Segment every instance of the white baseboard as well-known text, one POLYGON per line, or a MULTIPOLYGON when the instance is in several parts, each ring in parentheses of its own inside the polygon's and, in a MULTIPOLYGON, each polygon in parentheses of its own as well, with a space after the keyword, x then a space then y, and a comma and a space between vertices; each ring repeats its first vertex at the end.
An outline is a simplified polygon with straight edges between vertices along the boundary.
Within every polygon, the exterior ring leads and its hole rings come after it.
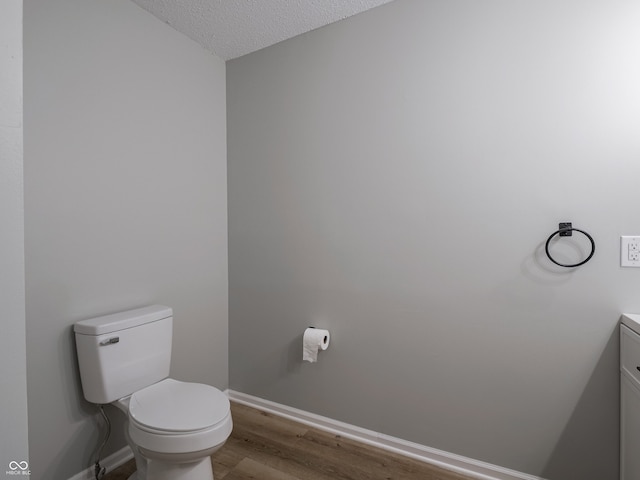
MULTIPOLYGON (((107 473, 122 465, 133 458, 133 453, 129 447, 130 446, 126 446, 111 455, 100 461, 100 466, 106 468, 107 473)), ((92 466, 68 479, 70 480, 95 480, 94 466, 92 466)))
POLYGON ((540 477, 534 476, 440 450, 355 426, 291 407, 232 390, 224 391, 232 401, 280 416, 334 434, 431 464, 480 480, 545 480, 540 477))

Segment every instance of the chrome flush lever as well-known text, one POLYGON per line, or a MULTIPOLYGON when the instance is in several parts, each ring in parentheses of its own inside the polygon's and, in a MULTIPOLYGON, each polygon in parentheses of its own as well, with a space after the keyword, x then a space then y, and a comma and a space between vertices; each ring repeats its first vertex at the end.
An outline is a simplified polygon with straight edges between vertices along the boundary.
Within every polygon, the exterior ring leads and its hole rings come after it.
POLYGON ((112 344, 119 343, 119 337, 113 337, 108 339, 107 339, 100 342, 99 344, 100 346, 104 346, 112 344))

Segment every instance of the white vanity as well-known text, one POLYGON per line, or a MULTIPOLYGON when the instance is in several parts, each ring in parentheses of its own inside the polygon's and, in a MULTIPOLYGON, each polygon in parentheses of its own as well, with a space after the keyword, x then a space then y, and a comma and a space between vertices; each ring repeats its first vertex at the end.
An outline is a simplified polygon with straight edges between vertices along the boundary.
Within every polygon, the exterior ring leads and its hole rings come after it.
POLYGON ((621 351, 620 360, 621 382, 621 435, 620 439, 621 459, 621 480, 636 480, 640 479, 640 424, 640 314, 623 314, 620 329, 620 345, 621 351))

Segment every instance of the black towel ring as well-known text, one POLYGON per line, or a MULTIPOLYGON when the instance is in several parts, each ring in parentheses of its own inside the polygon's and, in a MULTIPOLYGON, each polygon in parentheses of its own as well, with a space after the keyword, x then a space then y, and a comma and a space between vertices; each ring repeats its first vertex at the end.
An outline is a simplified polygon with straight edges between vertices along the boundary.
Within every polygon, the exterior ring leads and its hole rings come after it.
POLYGON ((559 229, 550 235, 547 240, 545 246, 545 250, 547 257, 555 264, 567 268, 571 268, 580 266, 588 262, 593 256, 595 252, 595 243, 592 237, 585 231, 572 227, 570 223, 559 223, 559 229), (558 234, 561 236, 570 236, 573 231, 581 233, 587 237, 591 244, 591 252, 585 260, 575 264, 562 264, 555 260, 551 255, 549 251, 549 244, 553 237, 558 234))

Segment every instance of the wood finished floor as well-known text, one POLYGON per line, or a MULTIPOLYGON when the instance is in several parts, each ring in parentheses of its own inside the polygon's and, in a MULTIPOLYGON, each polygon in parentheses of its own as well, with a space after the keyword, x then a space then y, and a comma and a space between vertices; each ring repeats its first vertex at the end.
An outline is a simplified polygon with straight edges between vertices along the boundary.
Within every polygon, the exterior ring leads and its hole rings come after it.
MULTIPOLYGON (((365 480, 473 480, 468 477, 399 455, 366 445, 258 410, 232 402, 233 431, 226 443, 212 458, 215 480, 365 480)), ((103 480, 126 480, 135 469, 133 460, 104 476, 103 480)))

